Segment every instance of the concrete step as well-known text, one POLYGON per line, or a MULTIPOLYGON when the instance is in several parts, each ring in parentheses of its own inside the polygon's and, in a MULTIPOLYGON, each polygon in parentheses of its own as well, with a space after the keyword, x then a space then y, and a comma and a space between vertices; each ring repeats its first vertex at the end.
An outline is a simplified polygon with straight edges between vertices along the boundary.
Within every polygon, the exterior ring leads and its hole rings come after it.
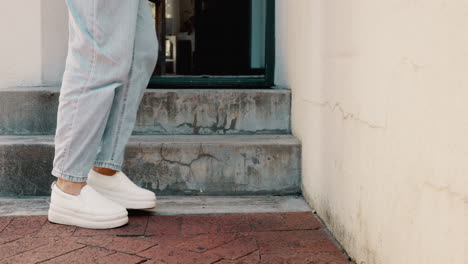
MULTIPOLYGON (((249 213, 272 212, 311 212, 312 210, 301 196, 158 196, 158 204, 155 209, 135 210, 130 210, 130 215, 140 214, 159 215, 177 215, 210 214, 226 214, 249 213)), ((50 200, 49 196, 42 196, 38 197, 10 198, 0 198, 0 216, 32 216, 47 215, 47 211, 49 207, 50 200)))
MULTIPOLYGON (((123 170, 138 184, 154 191, 160 195, 205 195, 292 194, 300 191, 300 142, 291 135, 223 135, 145 136, 132 136, 126 148, 126 159, 123 170)), ((54 153, 53 136, 0 136, 0 197, 23 196, 41 196, 50 194, 50 183, 56 178, 50 175, 54 153)))
MULTIPOLYGON (((139 109, 138 116, 134 131, 135 135, 155 135, 226 134, 290 134, 290 91, 286 89, 147 89, 139 109)), ((55 135, 56 120, 59 94, 59 88, 31 87, 0 89, 0 135, 55 135)))

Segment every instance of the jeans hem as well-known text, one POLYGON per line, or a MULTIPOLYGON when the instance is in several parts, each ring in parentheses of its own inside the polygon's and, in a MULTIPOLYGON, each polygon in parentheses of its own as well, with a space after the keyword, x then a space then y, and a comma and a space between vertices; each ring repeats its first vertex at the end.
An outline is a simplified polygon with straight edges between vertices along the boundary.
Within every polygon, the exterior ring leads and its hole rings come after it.
POLYGON ((72 175, 61 172, 59 170, 55 169, 53 169, 51 173, 53 176, 64 179, 65 180, 76 182, 86 182, 87 178, 87 176, 83 177, 82 175, 81 177, 79 176, 72 175))
POLYGON ((108 162, 100 161, 95 161, 94 164, 94 166, 99 167, 111 169, 119 171, 121 171, 122 166, 117 164, 108 162))

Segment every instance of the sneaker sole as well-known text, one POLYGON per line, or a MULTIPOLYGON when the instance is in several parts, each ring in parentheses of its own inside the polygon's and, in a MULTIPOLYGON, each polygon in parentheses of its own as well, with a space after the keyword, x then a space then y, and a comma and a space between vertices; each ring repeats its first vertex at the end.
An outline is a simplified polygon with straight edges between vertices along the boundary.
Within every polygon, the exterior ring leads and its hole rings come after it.
POLYGON ((98 229, 106 229, 118 227, 122 226, 128 223, 128 216, 121 216, 110 219, 102 220, 88 219, 76 213, 64 213, 57 210, 53 208, 49 208, 48 215, 48 220, 53 223, 76 226, 85 228, 98 229))
POLYGON ((122 198, 116 195, 113 195, 110 191, 99 188, 99 187, 94 186, 92 187, 102 195, 108 199, 119 204, 127 209, 146 209, 155 208, 157 203, 157 199, 151 200, 130 200, 126 198, 122 198))
POLYGON ((132 201, 120 199, 118 197, 104 196, 107 198, 123 206, 127 209, 146 209, 155 208, 157 203, 156 200, 148 201, 132 201))

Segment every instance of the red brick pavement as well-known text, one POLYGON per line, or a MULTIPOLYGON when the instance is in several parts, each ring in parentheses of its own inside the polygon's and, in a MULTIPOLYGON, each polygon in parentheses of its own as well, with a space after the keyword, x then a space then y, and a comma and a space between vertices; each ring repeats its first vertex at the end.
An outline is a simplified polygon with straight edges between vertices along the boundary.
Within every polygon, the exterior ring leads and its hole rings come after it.
POLYGON ((310 264, 341 264, 348 263, 346 258, 335 245, 312 213, 308 212, 293 212, 289 213, 271 213, 171 216, 130 216, 129 224, 119 228, 104 230, 94 230, 50 223, 45 216, 25 217, 0 217, 0 263, 148 263, 167 263, 198 264, 207 263, 230 264, 287 263, 310 264))

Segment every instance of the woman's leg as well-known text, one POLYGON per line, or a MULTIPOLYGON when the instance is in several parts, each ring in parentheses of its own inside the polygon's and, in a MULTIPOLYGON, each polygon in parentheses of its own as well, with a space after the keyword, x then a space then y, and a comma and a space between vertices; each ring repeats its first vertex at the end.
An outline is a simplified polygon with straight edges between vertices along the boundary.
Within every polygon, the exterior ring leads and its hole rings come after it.
POLYGON ((127 101, 127 96, 132 96, 128 91, 133 60, 135 39, 140 6, 140 1, 84 0, 66 0, 69 12, 69 47, 59 100, 59 107, 57 117, 57 126, 55 138, 55 154, 52 173, 55 177, 74 182, 85 182, 89 171, 94 161, 107 123, 110 115, 118 117, 113 119, 119 129, 126 126, 125 108, 120 108, 117 113, 112 113, 113 102, 127 101))
POLYGON ((139 5, 139 1, 87 0, 66 0, 69 12, 69 45, 65 71, 59 101, 59 106, 55 139, 55 153, 52 174, 60 179, 52 184, 51 200, 48 213, 49 221, 61 224, 73 225, 90 228, 110 228, 120 226, 128 223, 128 213, 126 208, 108 199, 89 185, 83 185, 87 180, 89 171, 95 159, 112 107, 116 95, 126 90, 130 81, 129 76, 133 61, 134 44, 139 5), (75 186, 75 193, 65 190, 61 183, 65 182, 70 186, 75 186))
POLYGON ((97 156, 94 165, 96 166, 94 170, 90 170, 87 183, 107 198, 128 209, 135 209, 152 208, 156 206, 156 197, 153 192, 142 188, 133 183, 121 169, 124 158, 125 147, 133 130, 137 115, 137 110, 156 64, 158 52, 158 45, 155 28, 149 6, 147 0, 139 0, 139 4, 132 63, 129 76, 129 82, 120 90, 116 92, 108 120, 97 156))
POLYGON ((139 0, 138 12, 133 53, 133 60, 130 71, 129 82, 116 92, 109 117, 94 166, 98 167, 97 171, 103 174, 113 175, 112 170, 120 171, 124 158, 125 147, 133 130, 137 115, 138 108, 155 67, 157 60, 159 47, 151 10, 146 0, 139 0))

